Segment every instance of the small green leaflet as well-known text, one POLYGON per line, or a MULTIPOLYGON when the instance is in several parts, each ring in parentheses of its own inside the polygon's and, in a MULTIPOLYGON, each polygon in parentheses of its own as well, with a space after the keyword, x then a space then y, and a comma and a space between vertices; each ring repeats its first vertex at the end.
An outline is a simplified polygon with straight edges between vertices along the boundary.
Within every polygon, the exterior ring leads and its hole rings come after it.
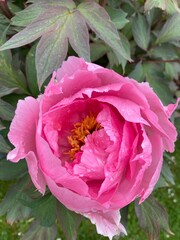
POLYGON ((167 20, 159 34, 159 35, 157 39, 156 43, 161 43, 176 40, 180 40, 180 13, 175 13, 167 20))
POLYGON ((127 53, 123 46, 115 26, 110 19, 110 18, 106 11, 95 2, 91 2, 81 3, 76 9, 72 1, 62 1, 60 5, 56 0, 51 1, 53 2, 45 1, 38 1, 30 6, 31 18, 26 17, 27 8, 21 12, 19 12, 13 19, 13 24, 17 24, 19 26, 25 26, 27 27, 14 36, 1 47, 0 50, 4 50, 12 48, 16 48, 30 43, 41 37, 36 50, 36 64, 38 83, 39 87, 41 87, 43 83, 50 74, 59 67, 67 55, 68 45, 68 41, 77 54, 85 59, 86 61, 90 61, 89 33, 87 23, 96 34, 100 38, 113 49, 120 64, 122 57, 131 61, 129 52, 127 53))
POLYGON ((159 239, 160 234, 160 230, 166 231, 169 234, 173 235, 169 227, 168 218, 167 212, 166 211, 160 203, 156 201, 156 199, 152 196, 149 197, 149 198, 145 200, 142 204, 138 204, 138 201, 135 201, 135 211, 138 218, 138 220, 140 227, 144 230, 147 235, 149 240, 155 240, 159 239))

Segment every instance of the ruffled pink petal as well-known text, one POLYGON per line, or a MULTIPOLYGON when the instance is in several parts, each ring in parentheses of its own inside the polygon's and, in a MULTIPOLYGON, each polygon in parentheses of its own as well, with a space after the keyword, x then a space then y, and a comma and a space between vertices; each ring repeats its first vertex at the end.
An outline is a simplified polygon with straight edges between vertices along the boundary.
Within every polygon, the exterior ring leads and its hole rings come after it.
POLYGON ((62 187, 59 183, 59 185, 55 183, 55 182, 52 178, 45 174, 44 174, 48 186, 52 194, 63 204, 69 209, 76 212, 81 213, 79 214, 85 213, 91 211, 101 210, 105 210, 106 208, 106 207, 96 201, 91 199, 91 198, 83 196, 72 191, 67 188, 62 187))
POLYGON ((120 212, 118 211, 110 211, 108 212, 91 212, 83 214, 85 217, 89 218, 92 223, 96 225, 97 233, 102 234, 100 235, 106 236, 111 240, 112 240, 113 237, 116 236, 120 235, 120 233, 127 235, 126 231, 124 227, 120 222, 120 212))
POLYGON ((142 108, 135 103, 129 100, 125 99, 121 99, 120 97, 113 96, 109 95, 111 96, 102 96, 96 97, 97 100, 103 102, 105 102, 112 105, 112 106, 116 108, 123 117, 126 120, 130 122, 138 123, 142 123, 148 125, 150 124, 141 116, 141 114, 140 109, 142 108))
POLYGON ((74 176, 69 173, 68 172, 65 167, 62 166, 61 160, 54 155, 51 150, 48 144, 44 139, 37 135, 36 141, 37 145, 37 151, 39 160, 39 164, 41 168, 43 173, 52 178, 55 183, 60 185, 73 191, 81 195, 88 195, 88 188, 86 184, 81 178, 74 176))

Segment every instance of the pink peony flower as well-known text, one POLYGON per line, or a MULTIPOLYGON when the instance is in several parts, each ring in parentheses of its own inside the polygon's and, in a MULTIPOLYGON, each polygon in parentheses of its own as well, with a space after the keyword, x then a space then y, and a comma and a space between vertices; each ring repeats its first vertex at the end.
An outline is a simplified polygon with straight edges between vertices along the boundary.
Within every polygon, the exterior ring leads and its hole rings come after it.
POLYGON ((121 76, 113 71, 91 63, 86 63, 82 58, 70 57, 54 74, 43 95, 36 99, 29 97, 19 101, 14 118, 11 125, 8 138, 15 147, 9 154, 7 158, 15 163, 26 157, 29 173, 36 188, 44 195, 46 184, 54 196, 69 209, 81 214, 90 219, 92 223, 96 224, 97 232, 112 239, 114 235, 127 232, 120 223, 120 215, 119 210, 137 198, 142 202, 150 195, 159 177, 163 162, 162 158, 164 150, 171 152, 174 151, 174 143, 177 135, 175 127, 168 119, 178 104, 164 107, 158 97, 147 83, 139 83, 132 79, 121 76))

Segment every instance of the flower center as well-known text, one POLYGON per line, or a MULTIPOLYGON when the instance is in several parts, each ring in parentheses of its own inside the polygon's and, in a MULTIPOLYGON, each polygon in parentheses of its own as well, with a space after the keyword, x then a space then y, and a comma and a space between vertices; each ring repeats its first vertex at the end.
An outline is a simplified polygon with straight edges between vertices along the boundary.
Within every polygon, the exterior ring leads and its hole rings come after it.
POLYGON ((82 119, 83 120, 74 124, 74 128, 71 131, 71 135, 67 137, 68 139, 68 141, 71 146, 71 149, 65 154, 69 154, 70 158, 70 160, 74 160, 75 154, 80 151, 81 146, 84 145, 85 141, 85 137, 89 134, 92 134, 93 132, 102 128, 101 126, 96 120, 95 116, 91 113, 82 119))

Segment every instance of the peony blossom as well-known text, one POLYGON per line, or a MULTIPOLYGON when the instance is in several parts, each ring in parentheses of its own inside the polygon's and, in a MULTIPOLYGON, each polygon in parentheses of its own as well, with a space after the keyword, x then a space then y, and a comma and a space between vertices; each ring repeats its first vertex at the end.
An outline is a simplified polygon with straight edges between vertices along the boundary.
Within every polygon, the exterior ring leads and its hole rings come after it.
POLYGON ((10 141, 15 147, 7 156, 9 161, 17 162, 21 159, 26 159, 29 173, 36 188, 44 195, 46 184, 53 195, 70 210, 77 212, 90 219, 92 223, 96 224, 97 232, 112 239, 112 237, 126 231, 120 222, 120 214, 119 210, 138 198, 143 202, 151 193, 159 178, 163 162, 162 158, 164 150, 174 152, 174 143, 177 136, 176 129, 169 119, 178 104, 171 104, 165 107, 148 83, 139 83, 134 80, 120 75, 113 71, 85 61, 80 58, 70 57, 53 75, 43 94, 36 99, 27 96, 24 100, 19 100, 13 121, 8 136, 10 141))

